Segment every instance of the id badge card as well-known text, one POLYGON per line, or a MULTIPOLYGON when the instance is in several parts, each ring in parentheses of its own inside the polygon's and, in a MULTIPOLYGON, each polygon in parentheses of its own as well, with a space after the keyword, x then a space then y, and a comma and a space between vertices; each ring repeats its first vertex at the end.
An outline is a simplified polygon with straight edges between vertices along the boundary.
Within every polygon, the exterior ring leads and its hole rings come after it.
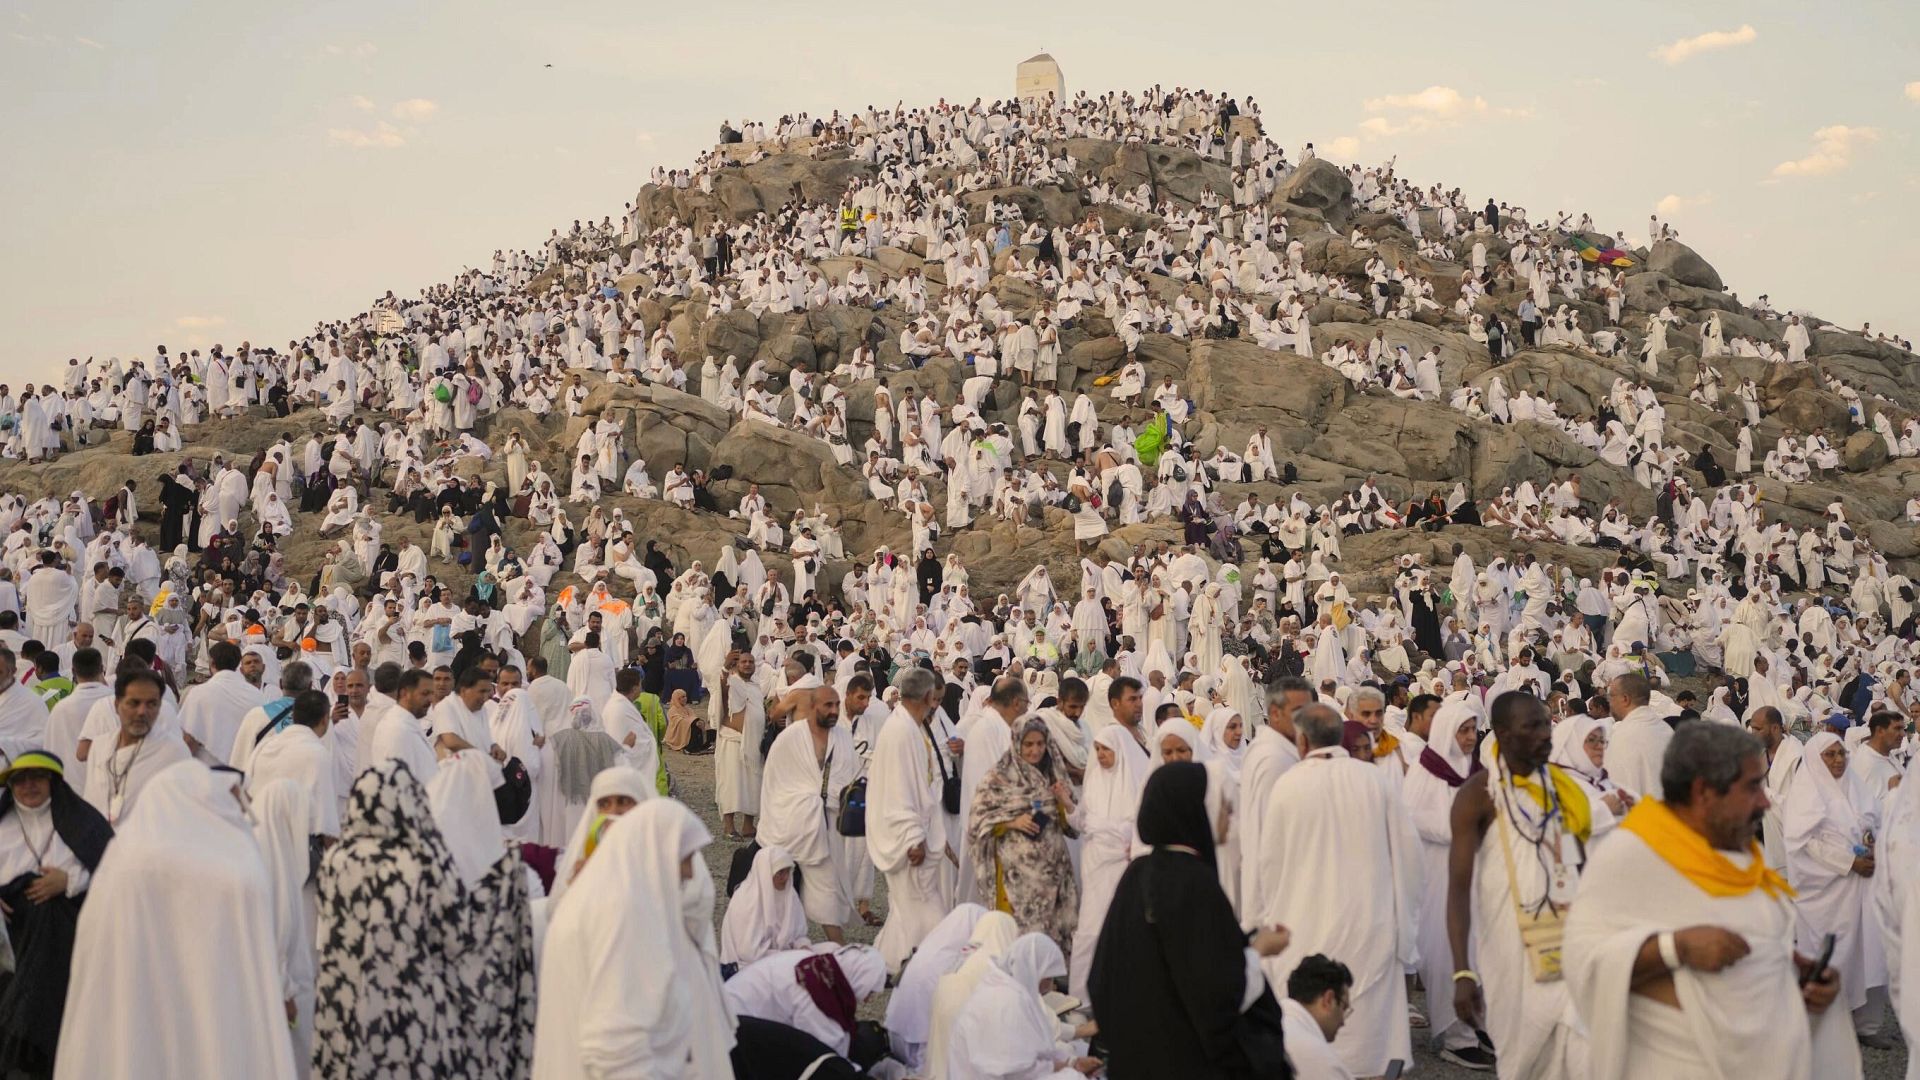
POLYGON ((1555 906, 1563 908, 1571 903, 1574 895, 1575 877, 1572 867, 1565 862, 1554 864, 1548 875, 1548 897, 1555 906))
POLYGON ((1548 897, 1555 905, 1563 907, 1571 902, 1574 892, 1578 852, 1576 840, 1571 834, 1561 830, 1555 838, 1554 858, 1548 872, 1548 897))

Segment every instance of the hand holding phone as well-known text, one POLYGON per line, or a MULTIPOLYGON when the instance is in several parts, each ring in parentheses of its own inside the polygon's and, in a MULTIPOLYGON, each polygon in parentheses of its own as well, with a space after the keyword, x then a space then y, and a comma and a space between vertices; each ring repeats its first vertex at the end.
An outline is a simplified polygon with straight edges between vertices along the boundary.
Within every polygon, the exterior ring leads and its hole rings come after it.
POLYGON ((1812 983, 1819 981, 1827 970, 1833 957, 1836 945, 1836 935, 1829 933, 1824 938, 1821 952, 1813 964, 1802 971, 1799 980, 1800 986, 1805 987, 1812 983))

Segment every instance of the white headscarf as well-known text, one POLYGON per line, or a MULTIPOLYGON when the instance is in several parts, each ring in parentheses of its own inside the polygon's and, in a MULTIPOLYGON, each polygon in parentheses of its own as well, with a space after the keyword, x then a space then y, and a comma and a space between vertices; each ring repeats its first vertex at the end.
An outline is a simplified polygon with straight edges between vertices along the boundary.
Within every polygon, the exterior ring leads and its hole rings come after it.
POLYGON ((167 1046, 168 1061, 194 1075, 292 1079, 295 1072, 276 947, 272 883, 250 825, 232 791, 238 778, 189 758, 158 771, 144 789, 134 810, 126 815, 95 872, 74 942, 68 1002, 75 1014, 96 1020, 89 1038, 70 1037, 59 1048, 63 1076, 129 1076, 153 1069, 153 1047, 167 1046), (125 1009, 126 996, 145 978, 191 992, 146 994, 139 1009, 125 1009), (176 880, 183 866, 194 867, 192 889, 155 889, 155 881, 176 880))
POLYGON ((1583 713, 1561 721, 1552 732, 1550 762, 1578 776, 1589 783, 1597 786, 1601 782, 1603 769, 1594 765, 1585 748, 1585 742, 1595 730, 1607 727, 1599 720, 1583 713))
POLYGON ((1784 836, 1789 846, 1796 846, 1822 831, 1837 834, 1852 843, 1859 843, 1865 831, 1878 825, 1878 812, 1873 799, 1851 770, 1836 779, 1820 756, 1829 747, 1842 744, 1840 737, 1824 730, 1807 740, 1803 751, 1800 775, 1789 794, 1783 811, 1784 836))
MULTIPOLYGON (((897 1044, 924 1046, 931 1030, 931 1013, 935 989, 940 979, 954 971, 967 956, 975 927, 988 912, 981 905, 963 901, 928 934, 903 967, 897 986, 890 996, 885 1016, 885 1025, 897 1044)), ((905 1062, 912 1068, 919 1062, 905 1062)))
POLYGON ((600 771, 592 778, 585 810, 570 836, 561 859, 555 866, 554 884, 548 899, 550 911, 568 889, 574 877, 574 866, 585 856, 587 840, 597 819, 602 816, 597 808, 600 800, 610 795, 625 795, 643 804, 658 793, 655 786, 638 770, 629 766, 614 765, 600 771))
POLYGON ((1064 977, 1068 971, 1060 947, 1044 934, 1033 933, 1020 937, 984 971, 979 983, 955 1019, 953 1037, 948 1047, 947 1074, 996 1076, 1037 1075, 1026 1071, 1038 1063, 1052 1064, 1057 1024, 1037 989, 1040 979, 1064 977), (950 1063, 958 1059, 966 1070, 958 1073, 950 1063))
POLYGON ((773 952, 807 948, 807 922, 803 906, 791 879, 785 888, 777 887, 774 878, 779 871, 792 869, 796 864, 792 855, 779 846, 765 846, 755 856, 750 873, 731 898, 724 916, 719 942, 721 962, 745 966, 773 952))
POLYGON ((1109 724, 1094 736, 1094 743, 1111 751, 1115 759, 1112 768, 1102 768, 1096 759, 1087 770, 1083 802, 1091 829, 1097 820, 1114 823, 1127 822, 1129 832, 1137 813, 1145 781, 1152 764, 1146 754, 1126 731, 1117 724, 1109 724))
POLYGON ((1204 763, 1208 758, 1208 747, 1191 723, 1183 717, 1177 716, 1162 722, 1155 730, 1148 749, 1152 767, 1157 768, 1165 763, 1162 746, 1164 739, 1170 735, 1178 737, 1192 749, 1192 761, 1204 763))
POLYGON ((505 841, 487 767, 489 760, 482 750, 468 749, 445 759, 426 785, 429 804, 462 881, 470 888, 479 882, 504 855, 505 841))
POLYGON ((710 833, 690 809, 671 799, 649 800, 609 826, 594 857, 574 882, 576 898, 554 912, 542 962, 533 1074, 540 1077, 639 1073, 663 1055, 691 1057, 683 1076, 696 1080, 730 1080, 734 1020, 721 991, 711 928, 712 878, 700 853, 711 841, 710 833), (693 878, 681 881, 681 861, 693 860, 693 878))
POLYGON ((1210 710, 1200 733, 1206 752, 1205 759, 1222 761, 1236 775, 1248 747, 1246 721, 1242 716, 1242 739, 1238 747, 1228 747, 1224 740, 1228 721, 1241 715, 1237 710, 1225 704, 1210 710))
POLYGON ((1017 924, 1009 914, 991 910, 976 923, 964 957, 954 971, 939 978, 934 990, 925 1063, 944 1063, 947 1045, 952 1041, 954 1022, 989 969, 994 968, 994 961, 1019 937, 1017 924))

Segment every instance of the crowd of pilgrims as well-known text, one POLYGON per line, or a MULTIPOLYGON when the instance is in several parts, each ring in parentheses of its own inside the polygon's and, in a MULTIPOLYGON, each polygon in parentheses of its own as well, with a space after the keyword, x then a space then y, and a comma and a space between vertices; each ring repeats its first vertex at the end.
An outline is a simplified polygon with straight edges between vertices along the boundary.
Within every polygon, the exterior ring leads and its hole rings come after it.
MULTIPOLYGON (((664 188, 711 190, 717 172, 800 142, 871 166, 836 205, 800 201, 738 224, 586 225, 288 345, 69 363, 64 389, 0 391, 4 454, 38 461, 130 430, 135 454, 178 452, 206 423, 271 408, 290 428, 264 452, 184 461, 151 493, 129 480, 107 501, 0 495, 1 886, 15 970, 0 998, 0 1066, 33 1076, 175 1075, 892 1076, 1381 1076, 1421 1038, 1452 1063, 1526 1077, 1627 1075, 1615 1048, 1588 1064, 1585 1034, 1653 1027, 1671 1059, 1713 1054, 1714 1022, 1662 1026, 1569 947, 1566 982, 1531 971, 1518 924, 1567 914, 1597 852, 1665 855, 1702 755, 1765 752, 1762 888, 1712 893, 1780 901, 1787 953, 1838 942, 1806 1005, 1854 1025, 1809 1024, 1801 1061, 1858 1070, 1856 1044, 1890 1046, 1904 879, 1876 871, 1876 845, 1909 842, 1898 781, 1913 752, 1914 589, 1832 504, 1818 527, 1788 527, 1762 505, 1746 428, 1731 466, 1668 445, 1660 398, 1624 377, 1591 417, 1530 392, 1442 385, 1440 351, 1336 341, 1319 357, 1361 389, 1441 401, 1496 423, 1554 423, 1659 494, 1650 519, 1582 497, 1578 474, 1476 501, 1462 487, 1394 500, 1371 478, 1332 502, 1226 495, 1220 485, 1293 478, 1266 431, 1197 460, 1180 435, 1192 405, 1170 376, 1153 386, 1137 351, 1147 333, 1238 337, 1312 358, 1308 309, 1336 297, 1403 319, 1437 308, 1431 282, 1372 257, 1359 281, 1305 270, 1302 242, 1265 200, 1293 171, 1281 149, 1232 120, 1258 110, 1205 92, 1150 92, 1043 106, 981 103, 746 126, 756 147, 655 177, 664 188), (909 546, 849 556, 828 508, 780 518, 755 487, 727 507, 702 473, 634 458, 619 421, 601 415, 551 464, 499 410, 576 416, 602 381, 689 388, 738 418, 811 433, 908 520, 909 546), (762 313, 851 304, 907 314, 897 342, 879 331, 827 372, 682 358, 670 327, 644 325, 640 300, 762 313), (1607 552, 1612 565, 1586 577, 1537 556, 1399 560, 1387 596, 1363 605, 1342 576, 1341 540, 1364 532, 1475 525, 1607 552), (1044 564, 991 598, 936 544, 984 513, 1038 525, 1048 504, 1067 510, 1082 557, 1077 581, 1056 583, 1044 564), (1086 177, 1063 139, 1177 142, 1230 165, 1232 188, 1188 206, 1086 177), (612 492, 741 517, 748 536, 682 567, 603 498, 612 492), (995 197, 971 214, 963 195, 1011 184, 1051 184, 1158 215, 1165 225, 1109 234, 1098 216, 1049 228, 995 197), (1060 334, 1096 312, 1122 340, 1120 368, 1068 406, 1060 391, 1060 334), (682 802, 696 759, 709 754, 731 894, 716 925, 710 832, 682 802), (818 263, 912 244, 943 267, 942 282, 818 263), (296 578, 279 547, 297 529, 332 541, 316 574, 296 578), (1180 543, 1099 545, 1116 525, 1177 518, 1180 543), (849 386, 883 375, 866 444, 850 446, 849 386), (952 402, 910 374, 937 356, 964 364, 952 402), (998 304, 992 277, 1021 278, 1041 299, 1028 320, 998 304), (433 523, 429 545, 383 539, 382 514, 433 523), (983 410, 1009 381, 1020 395, 1012 430, 983 410), (462 478, 471 458, 501 459, 506 481, 462 478), (860 1003, 890 987, 882 1025, 860 1018, 860 1003), (874 946, 846 942, 855 921, 880 928, 874 946), (525 551, 506 542, 516 518, 535 527, 525 551), (791 559, 791 583, 762 563, 763 550, 791 559), (1704 698, 1671 682, 1710 673, 1704 698)), ((1523 346, 1623 353, 1619 279, 1558 242, 1569 227, 1398 179, 1390 167, 1348 169, 1358 204, 1399 216, 1426 254, 1472 267, 1454 317, 1499 357, 1523 346), (1479 294, 1527 289, 1516 328, 1473 309, 1479 294), (1605 297, 1613 325, 1587 330, 1553 295, 1605 297)), ((1778 346, 1723 334, 1710 314, 1700 351, 1805 365, 1809 331, 1791 316, 1778 346)), ((1765 474, 1793 481, 1838 467, 1831 436, 1815 430, 1766 451, 1765 474)), ((1894 455, 1912 455, 1917 431, 1823 374, 1894 455)), ((1692 936, 1669 965, 1668 996, 1735 962, 1692 936)), ((1672 311, 1650 318, 1639 361, 1656 378, 1672 311)), ((1704 362, 1690 396, 1719 408, 1721 374, 1704 362)), ((1759 397, 1749 379, 1727 395, 1756 423, 1759 397)))

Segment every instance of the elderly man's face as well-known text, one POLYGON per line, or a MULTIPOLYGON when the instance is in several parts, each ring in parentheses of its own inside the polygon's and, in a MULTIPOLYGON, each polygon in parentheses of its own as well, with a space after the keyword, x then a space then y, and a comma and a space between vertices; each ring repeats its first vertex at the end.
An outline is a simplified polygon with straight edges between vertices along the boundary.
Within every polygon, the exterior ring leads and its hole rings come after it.
POLYGON ((1349 711, 1351 718, 1363 724, 1370 731, 1377 731, 1383 726, 1385 707, 1382 701, 1371 698, 1357 699, 1350 705, 1349 711))

